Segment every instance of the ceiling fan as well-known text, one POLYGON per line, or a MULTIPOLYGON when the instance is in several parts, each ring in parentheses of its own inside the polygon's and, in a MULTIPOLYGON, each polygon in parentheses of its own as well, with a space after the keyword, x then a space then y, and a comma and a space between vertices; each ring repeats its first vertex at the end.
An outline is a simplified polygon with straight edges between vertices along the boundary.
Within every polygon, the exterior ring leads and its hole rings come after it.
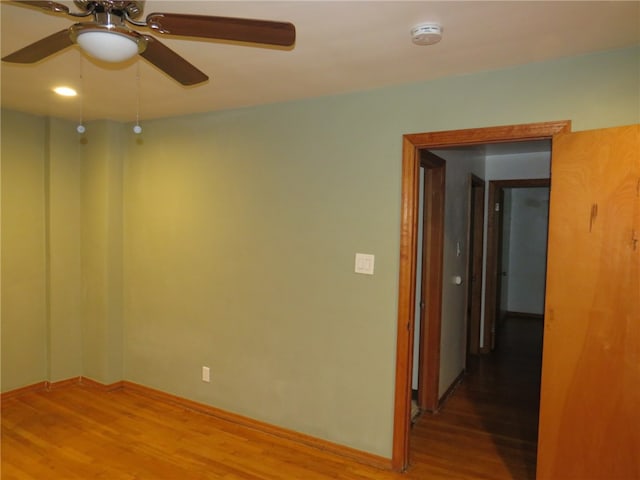
POLYGON ((295 26, 288 22, 283 22, 226 17, 168 13, 150 13, 144 21, 136 20, 142 15, 145 1, 95 0, 73 0, 80 12, 71 11, 66 5, 52 1, 20 1, 15 3, 38 8, 50 13, 65 15, 72 17, 93 17, 92 21, 76 23, 69 28, 48 36, 2 58, 2 61, 27 64, 37 62, 76 43, 88 54, 103 61, 116 63, 127 60, 138 54, 183 85, 194 85, 208 80, 208 76, 194 66, 185 59, 152 36, 128 28, 127 23, 139 27, 148 28, 157 33, 178 36, 235 41, 280 46, 292 46, 295 41, 295 26))

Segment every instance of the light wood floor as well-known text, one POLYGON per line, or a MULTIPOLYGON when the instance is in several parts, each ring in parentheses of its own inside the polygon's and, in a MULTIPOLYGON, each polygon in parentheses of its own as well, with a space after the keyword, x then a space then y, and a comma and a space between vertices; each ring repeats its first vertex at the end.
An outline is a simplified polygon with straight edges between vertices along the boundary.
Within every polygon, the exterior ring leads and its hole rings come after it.
POLYGON ((460 480, 501 479, 534 480, 537 416, 537 392, 539 380, 539 349, 522 347, 540 334, 537 324, 517 319, 518 328, 511 328, 513 337, 521 343, 502 348, 492 356, 470 361, 470 372, 439 414, 422 416, 413 428, 411 466, 406 475, 378 470, 335 455, 146 397, 131 391, 102 392, 84 386, 70 386, 48 392, 29 393, 2 403, 2 479, 137 479, 247 479, 251 480, 294 479, 456 479, 460 480))

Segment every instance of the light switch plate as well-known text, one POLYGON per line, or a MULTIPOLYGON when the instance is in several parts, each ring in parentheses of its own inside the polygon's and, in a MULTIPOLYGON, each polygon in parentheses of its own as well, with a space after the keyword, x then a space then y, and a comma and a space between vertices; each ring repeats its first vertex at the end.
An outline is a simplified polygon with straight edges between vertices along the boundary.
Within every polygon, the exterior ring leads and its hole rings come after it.
POLYGON ((375 256, 371 254, 356 253, 355 258, 355 273, 373 275, 374 271, 374 266, 375 256))

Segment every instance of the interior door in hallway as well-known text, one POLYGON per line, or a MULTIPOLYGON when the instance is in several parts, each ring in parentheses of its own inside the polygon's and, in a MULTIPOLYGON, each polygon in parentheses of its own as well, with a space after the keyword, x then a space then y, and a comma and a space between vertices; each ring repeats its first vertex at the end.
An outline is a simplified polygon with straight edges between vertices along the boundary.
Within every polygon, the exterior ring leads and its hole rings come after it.
POLYGON ((469 196, 470 200, 468 232, 468 262, 467 321, 467 353, 474 355, 479 353, 479 346, 482 305, 482 280, 483 248, 485 181, 474 175, 471 175, 469 196))
POLYGON ((546 300, 537 475, 539 480, 625 479, 640 478, 640 323, 640 125, 557 135, 553 140, 546 300))

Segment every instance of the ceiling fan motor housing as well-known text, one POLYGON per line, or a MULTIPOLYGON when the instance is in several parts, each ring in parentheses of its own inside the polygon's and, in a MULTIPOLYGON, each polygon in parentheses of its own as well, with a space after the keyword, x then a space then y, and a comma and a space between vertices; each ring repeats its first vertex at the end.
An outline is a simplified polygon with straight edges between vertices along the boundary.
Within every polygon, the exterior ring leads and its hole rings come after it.
POLYGON ((96 12, 103 11, 109 12, 112 11, 120 11, 126 13, 128 17, 135 19, 141 16, 144 9, 145 0, 135 1, 111 0, 74 0, 74 3, 81 9, 85 11, 95 10, 96 12))

